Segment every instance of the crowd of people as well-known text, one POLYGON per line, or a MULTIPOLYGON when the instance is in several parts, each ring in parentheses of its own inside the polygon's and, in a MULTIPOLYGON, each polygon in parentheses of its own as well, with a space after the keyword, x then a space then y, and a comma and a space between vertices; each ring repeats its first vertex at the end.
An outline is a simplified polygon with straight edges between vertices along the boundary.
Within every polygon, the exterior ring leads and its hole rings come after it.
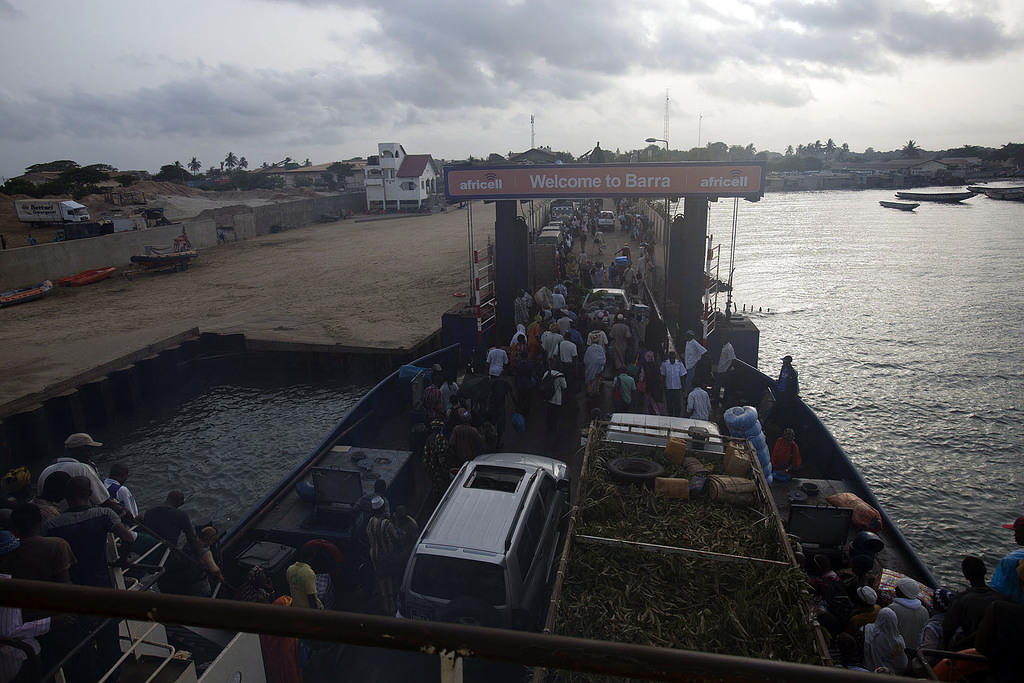
MULTIPOLYGON (((837 666, 853 670, 925 677, 924 661, 941 680, 955 681, 973 674, 978 681, 1019 681, 1024 665, 1024 547, 1010 552, 999 562, 990 581, 985 582, 989 569, 982 558, 971 554, 962 558, 961 569, 967 586, 957 592, 944 587, 929 591, 912 578, 901 576, 886 588, 874 557, 871 533, 864 532, 851 543, 851 566, 835 572, 827 555, 814 555, 809 581, 818 607, 818 621, 828 630, 837 666)), ((1024 546, 1024 515, 1005 527, 1013 529, 1015 543, 1024 546)))
MULTIPOLYGON (((9 578, 49 581, 105 588, 120 588, 110 568, 108 536, 117 537, 118 564, 125 566, 131 554, 140 554, 162 541, 168 553, 166 572, 159 581, 163 592, 210 595, 208 576, 220 582, 223 578, 210 549, 218 535, 211 525, 196 529, 180 507, 186 498, 180 491, 170 491, 163 506, 156 506, 140 516, 134 496, 126 485, 130 469, 122 463, 113 464, 105 481, 100 478, 92 461, 95 450, 103 446, 86 433, 74 433, 64 441, 64 456, 42 470, 34 483, 29 470, 20 466, 4 475, 2 482, 5 497, 0 507, 0 575, 9 578), (178 539, 184 533, 189 543, 179 548, 178 539)), ((30 658, 27 650, 10 647, 0 649, 3 673, 0 681, 23 680, 51 669, 91 632, 98 629, 91 642, 69 658, 62 667, 68 681, 94 681, 113 666, 121 655, 117 621, 61 616, 34 617, 33 611, 4 608, 6 620, 20 623, 19 627, 2 635, 23 640, 36 655, 30 658), (32 659, 31 674, 25 663, 32 659)))
MULTIPOLYGON (((104 481, 92 461, 102 445, 86 433, 74 433, 64 441, 64 455, 41 471, 35 481, 26 467, 11 469, 1 480, 4 495, 0 502, 0 578, 26 579, 107 588, 124 588, 127 581, 145 574, 132 561, 164 565, 156 586, 162 593, 209 597, 225 592, 230 597, 247 601, 328 609, 335 607, 343 556, 337 546, 321 538, 299 547, 283 578, 288 592, 276 592, 272 578, 259 566, 251 568, 238 587, 228 584, 223 574, 217 546, 218 530, 211 524, 196 525, 183 508, 187 498, 180 490, 170 490, 163 501, 141 512, 127 484, 131 470, 125 463, 113 463, 104 481)), ((0 636, 18 641, 19 645, 0 645, 0 683, 33 681, 60 665, 67 682, 95 682, 114 666, 121 655, 117 620, 37 613, 32 610, 0 607, 0 636), (88 639, 84 647, 73 653, 74 648, 88 639)), ((402 568, 419 532, 417 523, 402 505, 391 510, 386 482, 377 480, 373 494, 364 496, 354 506, 355 546, 365 556, 372 585, 364 593, 378 600, 377 612, 395 614, 395 595, 402 568)), ((261 636, 269 681, 301 681, 300 662, 309 659, 311 644, 291 638, 261 636)))

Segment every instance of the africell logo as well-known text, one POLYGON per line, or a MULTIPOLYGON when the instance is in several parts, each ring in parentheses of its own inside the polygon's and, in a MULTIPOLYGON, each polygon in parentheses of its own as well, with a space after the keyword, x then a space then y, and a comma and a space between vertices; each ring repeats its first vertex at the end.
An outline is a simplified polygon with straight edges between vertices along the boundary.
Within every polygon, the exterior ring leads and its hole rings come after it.
POLYGON ((749 178, 744 172, 738 169, 732 169, 729 173, 729 177, 723 176, 714 176, 703 178, 700 183, 700 188, 740 188, 749 186, 749 178))
POLYGON ((459 185, 459 190, 498 190, 502 189, 502 180, 493 172, 484 173, 483 180, 477 179, 462 181, 459 185))

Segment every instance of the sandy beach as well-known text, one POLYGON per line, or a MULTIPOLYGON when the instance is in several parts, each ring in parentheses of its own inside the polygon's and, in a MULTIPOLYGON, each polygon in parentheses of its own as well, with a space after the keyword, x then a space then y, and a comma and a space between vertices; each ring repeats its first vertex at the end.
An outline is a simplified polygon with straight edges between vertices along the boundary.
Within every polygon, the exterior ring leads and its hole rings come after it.
MULTIPOLYGON (((187 272, 141 276, 131 280, 118 276, 83 288, 59 288, 44 300, 0 310, 0 403, 7 402, 196 326, 205 332, 242 332, 253 338, 313 343, 392 348, 408 347, 439 328, 442 314, 463 300, 454 294, 468 293, 468 253, 466 211, 451 209, 448 213, 355 223, 351 220, 306 227, 205 250, 187 272)), ((483 249, 494 228, 494 205, 473 203, 475 245, 483 249)))

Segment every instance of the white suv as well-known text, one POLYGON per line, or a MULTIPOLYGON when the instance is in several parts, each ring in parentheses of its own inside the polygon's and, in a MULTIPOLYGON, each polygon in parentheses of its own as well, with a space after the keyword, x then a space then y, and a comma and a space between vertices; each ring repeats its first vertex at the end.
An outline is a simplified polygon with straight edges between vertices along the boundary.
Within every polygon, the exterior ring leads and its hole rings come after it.
POLYGON ((546 594, 559 553, 568 514, 569 477, 565 463, 544 456, 510 453, 483 455, 463 465, 422 532, 407 564, 399 594, 399 616, 421 619, 499 627, 528 628, 537 626, 543 618, 546 594))

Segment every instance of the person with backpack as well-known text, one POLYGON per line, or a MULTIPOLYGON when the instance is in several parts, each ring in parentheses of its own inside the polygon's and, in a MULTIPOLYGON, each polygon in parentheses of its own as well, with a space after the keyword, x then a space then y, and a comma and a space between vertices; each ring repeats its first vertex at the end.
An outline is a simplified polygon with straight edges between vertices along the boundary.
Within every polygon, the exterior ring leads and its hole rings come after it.
POLYGON ((111 466, 109 476, 103 483, 109 493, 110 497, 122 505, 130 519, 134 519, 138 517, 138 509, 137 504, 133 496, 129 490, 125 485, 129 472, 127 465, 123 463, 116 463, 111 466))
POLYGON ((558 422, 563 402, 564 393, 567 388, 567 381, 563 373, 557 370, 557 359, 551 361, 549 370, 543 375, 540 385, 541 396, 547 404, 546 423, 546 434, 553 435, 557 430, 558 422))

